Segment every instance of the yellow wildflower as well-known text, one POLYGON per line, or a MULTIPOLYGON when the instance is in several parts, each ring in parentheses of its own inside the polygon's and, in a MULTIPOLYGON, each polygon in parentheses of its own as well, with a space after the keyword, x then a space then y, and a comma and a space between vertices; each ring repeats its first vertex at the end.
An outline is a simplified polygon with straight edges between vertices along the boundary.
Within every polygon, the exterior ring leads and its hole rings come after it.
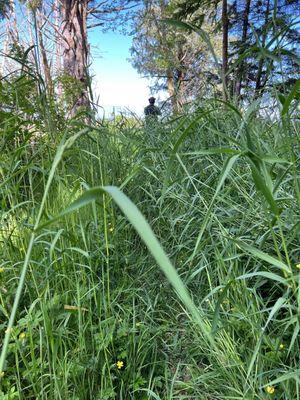
POLYGON ((300 263, 298 263, 297 265, 296 263, 296 268, 299 269, 300 269, 300 263))
POLYGON ((24 340, 26 336, 25 332, 21 332, 23 333, 20 333, 19 338, 20 340, 24 340))
POLYGON ((2 267, 0 267, 0 273, 3 273, 4 272, 4 268, 2 267))
POLYGON ((280 349, 283 349, 284 348, 284 344, 282 342, 279 346, 280 349))
POLYGON ((116 363, 116 365, 118 369, 122 369, 124 366, 124 362, 120 360, 119 359, 116 363))
POLYGON ((266 392, 269 394, 273 394, 275 392, 275 388, 272 386, 267 386, 266 388, 266 392))

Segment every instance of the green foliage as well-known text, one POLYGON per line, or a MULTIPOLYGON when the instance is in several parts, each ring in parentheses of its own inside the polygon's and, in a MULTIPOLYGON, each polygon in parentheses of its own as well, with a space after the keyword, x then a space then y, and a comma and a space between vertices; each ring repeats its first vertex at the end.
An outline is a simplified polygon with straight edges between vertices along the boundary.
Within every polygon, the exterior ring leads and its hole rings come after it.
POLYGON ((33 11, 34 11, 41 7, 42 5, 42 0, 26 0, 26 4, 29 9, 33 11))
POLYGON ((84 90, 85 88, 85 84, 74 77, 68 74, 63 74, 57 77, 57 83, 61 85, 63 93, 59 100, 62 104, 67 104, 68 107, 73 107, 76 102, 84 90))
POLYGON ((132 63, 139 72, 156 79, 154 87, 168 89, 170 98, 178 97, 179 102, 187 103, 189 99, 202 98, 213 91, 215 95, 221 95, 221 81, 227 88, 227 95, 237 103, 241 102, 247 105, 254 99, 269 100, 271 92, 275 88, 284 96, 291 88, 299 76, 299 47, 300 39, 297 16, 299 5, 297 0, 261 1, 260 0, 227 2, 227 11, 229 22, 228 69, 224 77, 221 69, 222 61, 222 28, 221 1, 192 0, 188 1, 172 0, 167 2, 155 1, 149 3, 137 13, 134 25, 134 37, 132 49, 132 63), (170 80, 173 80, 175 95, 170 88, 170 80), (164 25, 167 20, 168 26, 164 25))
POLYGON ((1 97, 7 106, 2 106, 1 134, 0 235, 2 250, 0 257, 0 321, 2 344, 1 398, 6 399, 152 399, 195 398, 203 400, 229 398, 297 400, 299 360, 299 222, 299 124, 295 114, 287 112, 281 120, 259 117, 255 107, 243 112, 231 104, 212 100, 196 106, 180 118, 156 124, 149 129, 138 121, 121 117, 88 126, 78 118, 64 122, 43 111, 44 101, 40 95, 29 97, 35 84, 22 78, 11 85, 2 81, 1 97), (43 134, 32 147, 29 141, 18 141, 27 123, 33 123, 43 134), (36 109, 31 112, 26 101, 34 102, 36 109))

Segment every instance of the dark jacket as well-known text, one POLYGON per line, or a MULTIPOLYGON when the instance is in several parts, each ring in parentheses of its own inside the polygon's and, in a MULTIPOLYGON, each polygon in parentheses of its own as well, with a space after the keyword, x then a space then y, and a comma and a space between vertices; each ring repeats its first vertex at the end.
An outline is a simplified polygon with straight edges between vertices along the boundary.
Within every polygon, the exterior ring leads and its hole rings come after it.
POLYGON ((144 112, 145 116, 156 116, 161 115, 161 112, 159 108, 153 104, 151 104, 146 107, 145 106, 144 112))

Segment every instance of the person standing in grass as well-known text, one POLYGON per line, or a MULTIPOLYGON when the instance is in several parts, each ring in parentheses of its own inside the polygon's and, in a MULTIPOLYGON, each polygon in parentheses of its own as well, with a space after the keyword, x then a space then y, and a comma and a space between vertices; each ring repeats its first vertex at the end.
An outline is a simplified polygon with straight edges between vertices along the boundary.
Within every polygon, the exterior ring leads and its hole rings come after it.
POLYGON ((146 122, 157 122, 159 114, 160 115, 161 115, 161 111, 160 110, 155 104, 156 99, 153 97, 151 97, 147 100, 149 101, 149 105, 145 107, 144 112, 146 118, 146 122))

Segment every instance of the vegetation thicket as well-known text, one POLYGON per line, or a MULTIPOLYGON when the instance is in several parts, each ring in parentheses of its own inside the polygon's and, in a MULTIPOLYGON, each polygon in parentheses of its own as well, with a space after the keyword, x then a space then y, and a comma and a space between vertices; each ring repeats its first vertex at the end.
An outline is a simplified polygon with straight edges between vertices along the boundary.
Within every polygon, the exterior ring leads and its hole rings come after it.
POLYGON ((123 0, 113 1, 61 0, 30 1, 0 0, 1 43, 0 90, 0 400, 147 400, 195 399, 200 400, 300 400, 299 336, 300 326, 300 236, 299 45, 298 0, 189 1, 177 0, 123 0), (138 72, 152 78, 153 90, 166 90, 169 96, 162 108, 165 115, 158 122, 118 116, 112 120, 98 119, 89 71, 91 51, 88 32, 97 27, 129 31, 132 35, 131 62, 138 72))
POLYGON ((140 399, 299 399, 299 311, 300 305, 299 286, 300 272, 299 223, 300 197, 299 174, 299 120, 292 103, 297 87, 288 97, 281 97, 281 115, 269 115, 255 105, 241 112, 232 103, 208 99, 179 116, 146 127, 138 120, 121 118, 108 122, 77 116, 68 120, 56 104, 36 88, 37 78, 24 72, 14 80, 1 79, 1 182, 0 186, 1 218, 0 320, 2 345, 0 398, 4 400, 23 399, 140 399))

